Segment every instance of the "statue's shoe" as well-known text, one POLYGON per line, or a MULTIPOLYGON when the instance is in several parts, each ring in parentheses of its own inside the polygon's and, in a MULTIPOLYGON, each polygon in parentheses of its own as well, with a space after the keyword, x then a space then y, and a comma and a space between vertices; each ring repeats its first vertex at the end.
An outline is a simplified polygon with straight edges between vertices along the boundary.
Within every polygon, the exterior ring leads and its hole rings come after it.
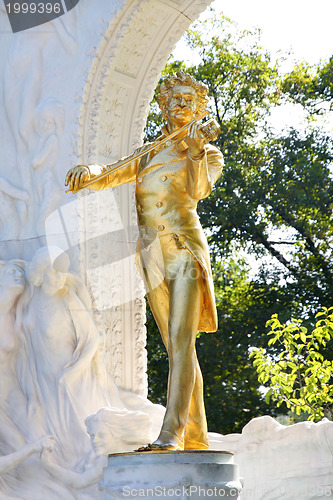
POLYGON ((184 445, 183 441, 179 439, 176 435, 168 431, 162 430, 157 440, 153 443, 149 445, 152 451, 180 451, 184 450, 184 445))

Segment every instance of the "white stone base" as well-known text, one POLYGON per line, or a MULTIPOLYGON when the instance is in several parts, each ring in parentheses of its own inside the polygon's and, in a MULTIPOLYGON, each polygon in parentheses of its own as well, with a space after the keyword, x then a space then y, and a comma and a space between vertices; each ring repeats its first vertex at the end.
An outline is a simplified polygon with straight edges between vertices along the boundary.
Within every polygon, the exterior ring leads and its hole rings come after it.
POLYGON ((173 497, 183 499, 190 498, 194 500, 205 497, 216 498, 229 498, 238 499, 241 488, 238 473, 238 466, 234 464, 233 454, 229 452, 217 451, 185 451, 183 452, 152 452, 117 454, 109 455, 108 462, 108 467, 104 469, 103 479, 100 483, 100 489, 102 493, 102 500, 133 498, 153 498, 160 497, 169 498, 173 497))

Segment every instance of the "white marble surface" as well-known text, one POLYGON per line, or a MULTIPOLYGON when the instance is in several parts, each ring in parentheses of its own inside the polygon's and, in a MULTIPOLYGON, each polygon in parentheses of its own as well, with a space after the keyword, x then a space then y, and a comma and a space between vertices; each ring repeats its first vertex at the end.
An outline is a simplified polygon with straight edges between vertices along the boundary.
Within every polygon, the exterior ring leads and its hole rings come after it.
POLYGON ((235 461, 239 466, 241 476, 244 482, 244 488, 241 496, 242 500, 305 500, 317 500, 333 496, 333 422, 325 419, 318 423, 308 422, 303 422, 288 426, 281 425, 271 417, 265 416, 253 419, 245 426, 241 434, 234 434, 223 436, 211 434, 211 446, 215 448, 233 451, 235 455, 235 461))

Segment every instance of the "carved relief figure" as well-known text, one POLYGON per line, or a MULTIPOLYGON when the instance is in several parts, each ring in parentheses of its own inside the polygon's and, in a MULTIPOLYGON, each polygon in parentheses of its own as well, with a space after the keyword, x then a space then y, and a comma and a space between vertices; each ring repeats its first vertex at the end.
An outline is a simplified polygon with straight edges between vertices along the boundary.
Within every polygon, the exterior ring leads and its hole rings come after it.
MULTIPOLYGON (((74 55, 78 47, 77 15, 79 5, 67 15, 47 23, 48 29, 40 27, 16 33, 10 37, 6 53, 7 55, 3 72, 3 88, 0 97, 3 112, 0 119, 2 134, 0 140, 1 145, 5 152, 5 159, 4 163, 8 180, 16 183, 30 193, 34 193, 33 172, 31 166, 31 151, 35 144, 41 140, 41 136, 45 133, 41 128, 46 125, 39 122, 36 132, 34 116, 35 110, 47 107, 50 100, 42 94, 48 86, 48 80, 53 78, 50 68, 50 60, 54 60, 55 54, 65 59, 69 54, 74 55)), ((35 202, 28 205, 27 224, 20 226, 16 226, 16 230, 21 229, 20 238, 35 236, 36 220, 38 216, 38 206, 35 202)), ((56 126, 59 127, 59 113, 56 117, 56 126)), ((10 220, 6 224, 12 227, 14 222, 10 220)), ((54 95, 58 95, 56 89, 54 95)))
MULTIPOLYGON (((1 500, 22 500, 28 498, 33 498, 29 494, 27 498, 27 489, 23 488, 19 491, 9 492, 4 481, 4 476, 8 481, 9 477, 9 474, 15 472, 14 470, 33 455, 40 454, 45 447, 49 447, 53 445, 54 439, 52 436, 44 436, 44 437, 26 445, 14 452, 5 456, 0 456, 0 496, 1 500), (16 496, 20 494, 20 497, 16 496), (15 496, 11 495, 15 494, 15 496)), ((13 482, 13 474, 9 482, 13 482)), ((70 497, 64 497, 64 500, 68 498, 70 500, 70 497)))
POLYGON ((16 307, 18 299, 23 292, 25 284, 23 261, 13 260, 8 262, 4 261, 0 261, 0 423, 0 455, 6 455, 15 451, 25 445, 25 440, 18 426, 18 422, 25 419, 26 400, 18 382, 17 375, 17 357, 20 345, 20 339, 18 330, 16 326, 16 307))
POLYGON ((215 331, 217 327, 217 318, 208 247, 196 210, 198 201, 208 196, 222 171, 223 157, 219 150, 209 144, 210 134, 197 121, 207 106, 207 87, 187 74, 180 72, 165 79, 159 90, 159 104, 166 122, 162 130, 162 136, 151 145, 146 145, 125 161, 110 165, 76 166, 68 172, 65 183, 73 191, 86 187, 97 190, 105 189, 129 182, 136 182, 136 202, 141 246, 147 248, 152 240, 158 238, 163 258, 163 269, 143 264, 143 271, 148 287, 149 302, 169 355, 169 375, 167 407, 160 435, 149 448, 159 450, 208 449, 207 426, 203 398, 203 388, 202 377, 195 350, 195 339, 198 331, 215 331), (153 288, 148 285, 155 280, 158 275, 159 284, 153 288))
POLYGON ((27 277, 29 286, 19 304, 21 325, 26 337, 30 372, 36 391, 37 398, 41 408, 44 431, 57 437, 55 453, 58 459, 72 465, 91 448, 84 426, 84 419, 102 407, 111 404, 117 407, 123 406, 114 383, 105 373, 99 359, 99 335, 90 314, 90 300, 87 288, 79 278, 68 272, 69 266, 68 256, 57 249, 44 247, 38 250, 28 266, 27 277))
POLYGON ((36 188, 38 212, 38 219, 36 222, 37 234, 41 235, 46 232, 44 226, 46 218, 58 207, 62 197, 62 190, 57 178, 55 169, 60 149, 60 139, 63 132, 65 119, 64 109, 62 105, 54 99, 50 98, 41 102, 37 107, 35 111, 35 123, 39 138, 33 152, 32 161, 32 166, 37 176, 36 180, 34 184, 36 188))
POLYGON ((90 437, 92 449, 86 456, 76 471, 67 469, 57 464, 52 457, 54 446, 44 447, 41 458, 45 468, 56 478, 63 484, 76 490, 84 490, 84 492, 90 494, 89 498, 100 498, 97 489, 98 481, 101 480, 103 470, 107 465, 107 457, 109 453, 114 453, 127 451, 131 451, 141 443, 151 439, 152 422, 149 416, 145 413, 109 408, 101 408, 97 413, 88 417, 85 422, 87 427, 87 431, 90 437))

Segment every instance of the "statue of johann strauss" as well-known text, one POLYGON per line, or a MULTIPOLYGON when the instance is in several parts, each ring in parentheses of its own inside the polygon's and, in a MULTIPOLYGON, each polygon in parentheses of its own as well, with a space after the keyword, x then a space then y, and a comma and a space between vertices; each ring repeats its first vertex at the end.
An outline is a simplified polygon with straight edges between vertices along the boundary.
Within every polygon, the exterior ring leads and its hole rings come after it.
POLYGON ((147 241, 158 237, 164 266, 157 268, 155 260, 142 261, 144 277, 148 286, 148 299, 169 356, 168 396, 165 416, 159 438, 147 448, 154 450, 188 450, 208 448, 207 427, 203 397, 203 381, 195 350, 196 335, 199 330, 209 332, 217 330, 217 318, 208 246, 196 210, 198 201, 208 196, 221 173, 223 165, 223 155, 208 141, 215 137, 218 129, 214 120, 201 124, 197 121, 206 109, 207 101, 207 87, 186 73, 180 72, 175 75, 167 76, 159 88, 158 102, 166 122, 162 130, 162 135, 152 144, 146 144, 125 160, 111 165, 76 166, 69 171, 65 182, 73 192, 85 187, 96 190, 100 190, 136 181, 136 199, 141 248, 147 245, 147 241))

